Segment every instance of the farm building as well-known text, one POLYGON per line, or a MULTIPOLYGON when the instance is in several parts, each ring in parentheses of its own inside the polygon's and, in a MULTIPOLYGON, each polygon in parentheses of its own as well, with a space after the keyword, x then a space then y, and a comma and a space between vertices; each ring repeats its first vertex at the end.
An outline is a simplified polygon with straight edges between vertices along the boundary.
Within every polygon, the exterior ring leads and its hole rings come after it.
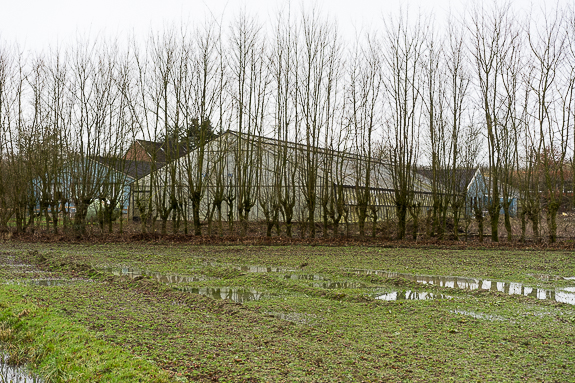
MULTIPOLYGON (((193 204, 197 202, 201 221, 208 219, 216 214, 233 220, 240 209, 252 220, 266 220, 273 210, 285 215, 285 208, 293 208, 292 216, 295 221, 307 218, 311 205, 317 220, 325 214, 332 216, 345 214, 347 220, 355 220, 361 190, 366 190, 366 175, 369 168, 369 206, 377 212, 379 219, 393 218, 396 208, 391 167, 379 160, 360 156, 353 153, 322 148, 310 148, 303 144, 228 131, 200 148, 194 150, 134 183, 130 200, 130 217, 137 219, 143 215, 156 217, 163 214, 165 219, 174 219, 179 213, 191 220, 193 204)), ((422 209, 431 206, 429 179, 414 173, 411 194, 413 204, 422 209)))
POLYGON ((32 183, 34 196, 38 204, 36 209, 39 214, 43 211, 50 212, 54 209, 73 218, 77 212, 78 204, 91 207, 81 214, 93 214, 96 207, 111 201, 119 208, 123 209, 124 216, 129 212, 129 199, 131 186, 133 182, 149 174, 154 168, 150 162, 144 161, 134 161, 117 158, 95 156, 71 158, 54 174, 45 174, 34 179, 32 183))
POLYGON ((176 159, 182 156, 187 152, 186 145, 180 145, 173 141, 156 142, 139 139, 135 139, 124 155, 124 159, 129 161, 146 162, 154 162, 162 165, 174 159, 176 159))
MULTIPOLYGON (((442 169, 436 172, 435 178, 437 181, 439 190, 448 190, 452 193, 460 194, 465 200, 465 214, 469 216, 474 216, 474 205, 484 210, 484 214, 488 214, 486 210, 490 199, 489 178, 484 176, 480 168, 460 168, 458 169, 442 169)), ((511 196, 509 202, 510 216, 517 217, 518 199, 518 193, 516 189, 511 188, 511 196)), ((429 179, 433 179, 433 173, 431 168, 419 168, 418 173, 429 179)), ((500 213, 504 215, 504 210, 502 207, 500 213)), ((503 196, 500 201, 503 207, 503 196)))
MULTIPOLYGON (((489 177, 484 176, 480 169, 477 169, 473 177, 469 183, 466 190, 466 214, 473 215, 473 207, 475 203, 479 208, 484 210, 484 215, 488 214, 486 210, 491 198, 491 193, 489 183, 489 177)), ((518 212, 518 199, 519 195, 518 191, 513 188, 510 188, 509 207, 509 215, 512 217, 516 217, 518 212)), ((505 214, 503 206, 503 197, 500 197, 500 203, 501 205, 500 214, 505 214)))
POLYGON ((470 184, 474 178, 478 169, 478 168, 469 167, 467 168, 463 167, 455 169, 441 169, 435 170, 435 176, 432 167, 418 167, 417 172, 428 179, 429 179, 431 183, 434 178, 438 184, 438 190, 450 190, 456 193, 465 194, 470 184))

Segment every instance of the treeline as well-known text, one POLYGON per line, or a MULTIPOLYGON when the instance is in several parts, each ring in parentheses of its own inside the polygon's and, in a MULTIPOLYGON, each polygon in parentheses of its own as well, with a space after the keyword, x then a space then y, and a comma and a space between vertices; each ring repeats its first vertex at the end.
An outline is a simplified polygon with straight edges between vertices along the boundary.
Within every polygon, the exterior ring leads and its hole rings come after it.
POLYGON ((503 222, 508 239, 513 239, 510 203, 518 200, 522 241, 530 231, 538 242, 544 223, 551 243, 557 240, 557 214, 566 197, 573 206, 573 172, 575 168, 575 11, 564 7, 522 17, 509 6, 473 9, 464 19, 452 19, 444 26, 435 26, 426 15, 406 14, 382 19, 379 29, 362 31, 354 41, 342 39, 335 22, 314 11, 297 14, 283 12, 266 24, 242 12, 228 26, 209 21, 151 33, 145 44, 105 41, 85 42, 36 54, 24 54, 19 47, 3 41, 0 46, 0 229, 24 232, 44 228, 54 232, 71 229, 82 235, 94 201, 98 201, 97 221, 112 232, 112 223, 130 202, 138 211, 143 231, 160 221, 162 233, 167 231, 167 221, 173 221, 173 230, 205 234, 204 226, 216 219, 221 229, 223 205, 230 223, 239 221, 239 233, 245 235, 254 205, 263 212, 270 236, 274 227, 291 237, 293 221, 307 226, 307 236, 316 237, 316 221, 323 223, 324 236, 329 235, 327 227, 349 222, 351 208, 361 237, 366 235, 366 223, 371 222, 374 236, 383 205, 373 192, 383 185, 390 190, 397 236, 404 239, 411 227, 415 239, 422 219, 428 219, 428 236, 459 235, 460 221, 475 219, 482 240, 485 214, 493 242, 499 239, 499 223, 503 222), (148 179, 149 194, 126 195, 127 170, 137 158, 124 157, 137 138, 157 143, 163 152, 152 151, 148 179), (231 170, 208 156, 208 145, 229 130, 240 136, 231 170), (469 198, 461 173, 483 166, 486 185, 482 198, 469 198), (257 172, 263 165, 260 137, 275 139, 277 151, 264 165, 272 170, 263 189, 257 172), (425 206, 414 192, 422 189, 422 169, 428 177, 429 206, 425 206), (234 189, 223 187, 231 173, 234 189), (176 167, 182 158, 189 163, 183 170, 176 167), (385 163, 388 179, 378 170, 385 163))

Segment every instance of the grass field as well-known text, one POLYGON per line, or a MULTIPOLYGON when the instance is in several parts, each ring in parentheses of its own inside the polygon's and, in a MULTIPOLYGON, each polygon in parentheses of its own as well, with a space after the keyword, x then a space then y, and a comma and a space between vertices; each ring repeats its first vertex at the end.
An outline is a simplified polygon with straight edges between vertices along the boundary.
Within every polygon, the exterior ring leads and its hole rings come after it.
POLYGON ((575 293, 575 253, 563 251, 411 249, 367 247, 287 246, 200 246, 138 243, 126 244, 29 244, 9 241, 0 245, 0 341, 14 362, 22 362, 52 381, 117 381, 368 382, 523 381, 575 382, 575 306, 571 300, 575 293), (419 283, 409 275, 456 276, 490 283, 491 289, 460 289, 458 282, 437 284, 419 283))

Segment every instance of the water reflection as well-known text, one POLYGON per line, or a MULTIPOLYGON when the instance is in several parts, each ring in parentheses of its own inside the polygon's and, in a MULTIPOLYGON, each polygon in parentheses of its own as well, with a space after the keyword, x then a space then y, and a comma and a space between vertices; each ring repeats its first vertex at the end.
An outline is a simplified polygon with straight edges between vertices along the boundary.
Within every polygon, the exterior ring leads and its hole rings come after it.
POLYGON ((555 275, 543 274, 527 274, 529 275, 540 280, 545 281, 557 281, 567 279, 567 280, 571 278, 567 277, 563 277, 555 275))
POLYGON ((63 279, 36 279, 32 280, 29 280, 28 283, 33 285, 50 287, 53 286, 58 286, 74 284, 84 282, 92 282, 92 280, 80 279, 69 280, 63 279))
POLYGON ((329 281, 329 279, 317 274, 287 274, 283 277, 287 280, 293 280, 316 281, 323 281, 325 282, 313 283, 310 285, 316 288, 333 289, 346 289, 365 288, 364 284, 356 282, 348 282, 350 281, 339 282, 329 281))
MULTIPOLYGON (((267 295, 262 294, 256 290, 250 289, 241 289, 225 287, 217 288, 201 287, 177 286, 178 290, 207 296, 213 299, 227 299, 239 303, 260 299, 267 295)), ((126 276, 133 279, 144 276, 152 278, 159 282, 167 284, 182 284, 209 280, 215 278, 209 278, 205 276, 192 276, 176 274, 169 274, 124 267, 126 268, 106 268, 105 270, 117 276, 126 276)))
POLYGON ((52 273, 42 270, 41 270, 36 266, 28 263, 24 263, 19 259, 13 255, 5 253, 0 253, 0 276, 1 276, 7 279, 10 278, 15 278, 26 277, 32 274, 41 277, 50 275, 54 273, 52 273))
POLYGON ((571 288, 558 288, 551 290, 527 287, 519 283, 509 282, 501 282, 471 278, 443 276, 430 276, 391 272, 379 270, 357 270, 351 270, 357 274, 376 275, 388 278, 402 278, 411 281, 423 284, 433 285, 450 288, 457 288, 469 290, 487 290, 500 292, 511 295, 521 295, 541 299, 553 300, 559 302, 575 305, 575 291, 571 288))
POLYGON ((365 285, 360 283, 354 282, 325 282, 321 283, 313 283, 312 286, 316 288, 333 289, 350 289, 365 288, 365 285))
POLYGON ((427 292, 420 292, 408 290, 398 291, 388 293, 375 297, 375 299, 388 301, 407 300, 417 300, 440 299, 452 299, 452 297, 447 295, 427 292))
POLYGON ((470 316, 476 319, 480 319, 492 321, 506 321, 507 319, 503 317, 495 315, 479 313, 471 311, 459 310, 453 310, 452 312, 456 314, 470 316))
POLYGON ((135 278, 144 276, 152 278, 159 282, 168 284, 171 283, 188 283, 193 282, 204 281, 208 279, 207 277, 203 276, 190 276, 175 274, 165 274, 157 272, 136 269, 134 268, 105 268, 106 271, 114 275, 119 276, 127 276, 133 279, 135 278))
POLYGON ((235 266, 236 269, 244 272, 257 273, 271 273, 288 272, 292 272, 296 270, 294 270, 289 269, 276 267, 254 266, 235 266))
POLYGON ((93 280, 85 279, 51 279, 31 279, 11 280, 7 282, 7 284, 28 285, 50 287, 68 285, 86 282, 93 282, 93 280))
POLYGON ((316 274, 287 274, 283 277, 287 280, 287 279, 294 280, 308 280, 312 281, 325 280, 326 278, 320 275, 316 274))
POLYGON ((16 367, 8 365, 6 356, 1 354, 0 355, 0 382, 23 383, 44 383, 40 378, 29 373, 22 367, 16 367))
POLYGON ((269 297, 270 295, 265 294, 253 289, 246 289, 223 287, 212 288, 208 287, 189 287, 183 286, 178 288, 178 290, 207 296, 213 299, 227 299, 238 303, 242 303, 261 299, 265 297, 269 297))

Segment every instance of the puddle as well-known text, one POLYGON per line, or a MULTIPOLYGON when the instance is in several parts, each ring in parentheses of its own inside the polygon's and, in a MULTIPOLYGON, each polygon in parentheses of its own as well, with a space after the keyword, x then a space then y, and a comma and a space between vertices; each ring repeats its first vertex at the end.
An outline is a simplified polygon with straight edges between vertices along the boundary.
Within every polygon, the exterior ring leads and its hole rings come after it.
POLYGON ((289 272, 293 272, 297 270, 295 270, 275 267, 253 266, 235 266, 236 269, 241 271, 253 273, 272 273, 289 272))
POLYGON ((365 288, 364 284, 357 282, 333 282, 321 275, 315 274, 287 274, 283 277, 287 280, 293 280, 316 281, 326 281, 321 283, 313 283, 312 286, 316 288, 333 289, 348 289, 365 288))
POLYGON ((43 383, 43 380, 27 372, 24 368, 20 367, 9 366, 6 362, 6 357, 0 353, 0 382, 2 383, 6 382, 17 383, 43 383))
POLYGON ((312 281, 325 280, 326 278, 320 275, 314 274, 287 274, 283 277, 287 280, 287 279, 294 280, 308 280, 312 281))
POLYGON ((470 311, 460 310, 453 310, 452 313, 468 316, 470 316, 476 319, 486 320, 491 321, 506 321, 509 320, 505 318, 500 316, 495 315, 485 314, 470 311))
POLYGON ((302 324, 310 325, 315 323, 317 319, 317 316, 312 314, 306 314, 295 312, 281 313, 283 312, 264 312, 264 314, 283 320, 292 322, 302 324))
POLYGON ((178 287, 178 290, 201 295, 207 296, 213 299, 227 299, 238 303, 242 303, 250 301, 259 300, 266 297, 271 297, 271 295, 265 294, 253 289, 230 288, 226 287, 211 288, 207 287, 199 287, 201 288, 181 286, 183 287, 178 287))
POLYGON ((565 278, 560 276, 543 274, 526 274, 542 281, 556 281, 568 279, 570 278, 565 278))
POLYGON ((409 300, 417 300, 440 299, 452 299, 452 297, 447 295, 427 292, 419 292, 408 290, 398 291, 388 293, 381 295, 375 297, 375 299, 388 301, 409 300))
POLYGON ((47 278, 54 273, 42 270, 41 270, 36 266, 31 264, 25 263, 20 259, 14 255, 6 253, 0 253, 0 277, 6 280, 10 280, 20 278, 47 278))
POLYGON ((7 282, 7 284, 28 285, 51 287, 58 286, 74 284, 85 282, 93 283, 93 280, 85 279, 24 279, 20 280, 11 280, 7 282))
MULTIPOLYGON (((262 299, 271 295, 263 294, 256 290, 250 289, 232 288, 224 287, 218 288, 200 287, 178 286, 177 289, 181 291, 208 296, 213 299, 227 299, 239 303, 262 299)), ((138 277, 145 276, 150 277, 161 283, 170 284, 181 284, 211 280, 216 279, 203 276, 193 276, 174 274, 162 274, 162 273, 130 268, 104 268, 105 271, 117 276, 127 276, 133 279, 138 277)))
POLYGON ((117 276, 127 276, 133 279, 139 277, 144 276, 152 278, 159 282, 168 284, 187 283, 193 282, 204 281, 208 280, 209 278, 202 276, 190 276, 175 274, 164 274, 157 272, 142 270, 130 268, 117 268, 109 267, 102 269, 107 272, 117 276))
POLYGON ((258 266, 249 266, 245 265, 239 266, 235 264, 213 262, 208 261, 204 262, 204 266, 219 267, 225 267, 234 269, 239 271, 253 273, 273 273, 292 272, 296 272, 299 270, 278 267, 258 266))
POLYGON ((378 270, 350 270, 357 274, 372 275, 376 275, 388 278, 402 278, 411 281, 423 284, 435 285, 448 288, 456 288, 470 290, 483 290, 496 291, 511 295, 521 295, 533 297, 539 299, 545 299, 575 305, 575 292, 568 288, 558 288, 551 290, 527 287, 519 283, 509 282, 501 282, 471 278, 442 276, 430 276, 391 272, 378 270))
POLYGON ((316 288, 333 289, 354 289, 365 288, 365 285, 357 282, 325 282, 323 283, 313 283, 312 286, 316 288))

